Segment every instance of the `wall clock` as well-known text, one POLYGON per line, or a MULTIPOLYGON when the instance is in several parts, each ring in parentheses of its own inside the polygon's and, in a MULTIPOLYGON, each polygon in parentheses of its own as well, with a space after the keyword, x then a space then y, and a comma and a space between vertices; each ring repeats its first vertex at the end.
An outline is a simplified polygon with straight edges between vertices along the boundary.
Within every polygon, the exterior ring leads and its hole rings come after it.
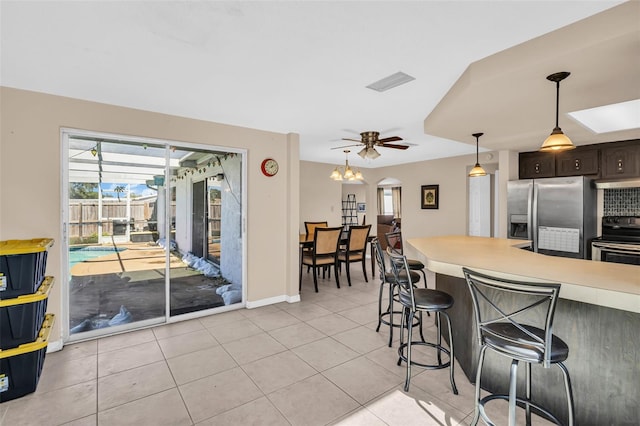
POLYGON ((261 165, 261 170, 264 175, 270 177, 276 175, 279 169, 279 166, 276 160, 269 158, 268 158, 264 160, 263 161, 261 165))

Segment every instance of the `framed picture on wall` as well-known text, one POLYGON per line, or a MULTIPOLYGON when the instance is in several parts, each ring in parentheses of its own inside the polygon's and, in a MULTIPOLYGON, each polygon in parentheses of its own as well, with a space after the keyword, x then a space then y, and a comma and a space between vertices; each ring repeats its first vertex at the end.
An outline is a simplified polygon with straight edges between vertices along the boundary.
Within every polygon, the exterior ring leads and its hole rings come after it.
POLYGON ((362 213, 366 212, 366 204, 364 203, 357 203, 357 212, 362 213))
POLYGON ((422 185, 421 188, 421 209, 439 209, 439 185, 422 185))

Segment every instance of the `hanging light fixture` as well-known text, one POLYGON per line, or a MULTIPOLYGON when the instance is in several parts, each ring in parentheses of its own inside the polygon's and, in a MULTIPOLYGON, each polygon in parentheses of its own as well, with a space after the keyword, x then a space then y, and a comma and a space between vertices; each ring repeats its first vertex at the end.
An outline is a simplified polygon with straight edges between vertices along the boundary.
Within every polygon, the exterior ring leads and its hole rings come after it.
POLYGON ((344 173, 341 173, 339 165, 334 169, 330 176, 330 178, 336 181, 349 180, 349 181, 358 180, 362 180, 364 179, 362 174, 359 170, 354 172, 349 165, 348 160, 348 155, 351 150, 344 150, 346 157, 346 161, 344 169, 344 173))
POLYGON ((560 82, 569 76, 571 72, 557 72, 546 77, 548 80, 556 83, 556 90, 557 94, 556 99, 556 122, 555 127, 549 137, 544 142, 539 150, 545 152, 551 151, 555 152, 573 149, 576 147, 572 142, 562 131, 558 124, 559 106, 559 90, 560 82))
POLYGON ((483 133, 474 133, 472 136, 476 138, 476 163, 469 173, 468 177, 477 177, 484 176, 486 175, 486 171, 480 166, 478 156, 479 158, 479 137, 483 135, 483 133))

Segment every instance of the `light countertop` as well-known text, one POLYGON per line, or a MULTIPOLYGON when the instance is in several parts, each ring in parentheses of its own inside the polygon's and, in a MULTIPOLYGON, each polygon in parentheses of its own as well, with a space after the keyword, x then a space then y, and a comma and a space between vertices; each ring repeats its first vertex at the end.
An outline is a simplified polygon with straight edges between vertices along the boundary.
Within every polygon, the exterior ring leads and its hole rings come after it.
POLYGON ((463 278, 462 266, 497 276, 508 277, 520 280, 557 282, 562 284, 560 296, 562 298, 640 313, 640 266, 586 260, 543 255, 519 248, 530 245, 528 241, 498 238, 458 236, 440 236, 408 239, 408 243, 424 256, 428 271, 463 278))

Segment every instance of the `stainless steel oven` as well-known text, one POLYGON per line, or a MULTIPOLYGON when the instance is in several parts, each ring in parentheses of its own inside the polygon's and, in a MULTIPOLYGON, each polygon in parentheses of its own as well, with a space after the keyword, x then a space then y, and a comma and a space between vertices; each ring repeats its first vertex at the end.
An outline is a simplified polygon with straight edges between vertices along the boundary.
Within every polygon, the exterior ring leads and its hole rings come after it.
POLYGON ((592 240, 592 259, 596 261, 601 261, 619 263, 634 265, 640 265, 640 217, 630 216, 608 216, 603 218, 602 223, 602 236, 592 240))

